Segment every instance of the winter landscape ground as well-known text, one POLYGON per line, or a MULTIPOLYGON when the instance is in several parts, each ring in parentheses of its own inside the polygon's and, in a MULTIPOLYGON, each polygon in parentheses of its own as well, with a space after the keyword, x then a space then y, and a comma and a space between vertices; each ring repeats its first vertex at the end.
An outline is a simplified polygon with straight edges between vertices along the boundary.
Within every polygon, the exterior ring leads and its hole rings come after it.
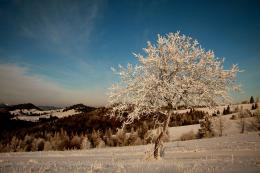
POLYGON ((0 173, 217 173, 260 173, 260 79, 260 43, 260 0, 198 0, 112 0, 0 0, 0 173))
MULTIPOLYGON (((238 113, 221 116, 224 124, 223 137, 216 137, 212 138, 183 141, 178 141, 183 134, 191 132, 192 131, 195 135, 200 127, 199 124, 186 126, 172 127, 169 129, 171 142, 165 143, 161 153, 162 157, 158 160, 154 160, 152 150, 154 145, 148 145, 121 147, 110 147, 98 149, 81 150, 59 151, 26 152, 6 153, 0 153, 0 173, 21 173, 30 172, 41 173, 46 172, 53 173, 51 172, 100 173, 108 173, 112 172, 125 173, 139 172, 144 173, 153 173, 157 172, 164 173, 168 173, 211 172, 229 173, 234 172, 260 172, 260 133, 247 129, 244 135, 240 133, 241 129, 238 118, 235 120, 230 117, 238 113)), ((254 116, 245 118, 247 126, 254 121, 254 116)), ((217 124, 218 119, 216 117, 213 124, 217 124)), ((215 133, 218 134, 218 129, 215 125, 215 133)), ((240 105, 248 109, 249 105, 240 105)))
POLYGON ((115 172, 130 173, 134 172, 149 173, 153 173, 157 172, 164 173, 172 173, 205 172, 219 172, 223 173, 240 172, 254 172, 256 173, 260 171, 260 141, 259 132, 250 132, 243 134, 237 134, 221 137, 206 139, 170 142, 165 144, 162 159, 156 161, 147 159, 149 151, 153 147, 152 145, 96 149, 87 150, 69 151, 30 152, 12 153, 1 153, 0 158, 0 172, 22 173, 29 172, 34 172, 38 173, 45 172, 72 172, 79 173, 83 172, 87 173, 102 172, 106 173, 115 172))

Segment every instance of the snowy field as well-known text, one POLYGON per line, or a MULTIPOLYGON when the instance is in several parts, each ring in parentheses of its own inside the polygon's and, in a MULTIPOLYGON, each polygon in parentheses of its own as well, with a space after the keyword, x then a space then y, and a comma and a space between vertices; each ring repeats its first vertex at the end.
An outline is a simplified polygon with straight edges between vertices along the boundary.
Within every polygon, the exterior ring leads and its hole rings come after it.
POLYGON ((152 145, 142 146, 136 146, 111 148, 93 149, 89 150, 67 151, 32 152, 12 153, 0 153, 0 172, 20 173, 31 172, 39 173, 48 172, 62 172, 69 173, 73 172, 78 173, 109 173, 113 172, 124 173, 153 173, 157 172, 162 173, 178 173, 201 172, 207 173, 214 172, 226 173, 239 172, 253 172, 257 173, 260 172, 260 139, 259 132, 248 132, 244 134, 237 134, 221 137, 207 139, 173 142, 165 143, 164 151, 161 160, 155 161, 146 159, 148 155, 146 151, 152 150, 152 145))
MULTIPOLYGON (((222 134, 224 136, 238 134, 242 131, 241 130, 240 119, 238 118, 235 120, 231 120, 231 117, 234 115, 238 117, 238 113, 232 113, 234 114, 230 114, 221 116, 222 121, 223 125, 222 134)), ((180 126, 174 127, 170 127, 169 129, 170 137, 170 141, 173 141, 180 140, 181 136, 188 133, 192 132, 195 134, 197 134, 200 128, 200 124, 193 124, 195 125, 180 126)), ((245 121, 245 131, 255 131, 251 129, 250 128, 250 123, 251 125, 253 121, 255 121, 254 117, 248 117, 244 119, 245 121)), ((219 118, 217 117, 213 117, 212 123, 214 132, 218 137, 219 131, 219 126, 218 128, 219 118)), ((255 111, 250 111, 253 112, 255 111)))
POLYGON ((73 115, 81 113, 81 112, 74 109, 69 109, 71 110, 64 111, 64 109, 51 110, 45 111, 41 111, 34 109, 18 109, 9 112, 13 115, 15 115, 17 116, 12 119, 17 119, 26 121, 30 121, 35 122, 39 121, 40 118, 50 118, 50 116, 55 116, 59 118, 67 117, 73 115), (37 115, 32 116, 28 115, 23 115, 25 114, 39 114, 37 115))

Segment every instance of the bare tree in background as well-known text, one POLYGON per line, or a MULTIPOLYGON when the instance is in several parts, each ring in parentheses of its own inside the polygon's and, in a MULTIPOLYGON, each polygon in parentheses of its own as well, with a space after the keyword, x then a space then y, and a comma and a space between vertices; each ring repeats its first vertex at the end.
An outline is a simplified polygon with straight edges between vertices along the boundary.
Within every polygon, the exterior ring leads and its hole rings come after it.
POLYGON ((238 115, 239 117, 239 122, 238 123, 241 129, 240 133, 244 133, 246 127, 246 123, 245 118, 249 116, 248 110, 244 110, 242 108, 238 115))
POLYGON ((126 68, 119 65, 119 70, 111 69, 120 76, 121 80, 110 88, 109 101, 109 105, 112 109, 110 115, 112 117, 116 117, 124 121, 124 124, 131 124, 135 119, 139 120, 141 117, 153 115, 154 120, 160 116, 163 120, 162 127, 162 131, 156 140, 154 148, 154 158, 159 158, 159 147, 162 146, 162 138, 166 133, 173 110, 178 110, 179 106, 184 106, 190 108, 197 106, 202 106, 213 107, 231 101, 227 91, 240 88, 236 83, 236 76, 239 71, 237 65, 233 65, 230 70, 224 70, 223 67, 224 60, 216 58, 213 51, 206 51, 199 45, 198 41, 194 40, 190 37, 178 33, 170 33, 165 36, 158 35, 156 46, 149 42, 144 50, 147 55, 134 54, 138 61, 137 65, 128 64, 126 68))
POLYGON ((220 115, 219 114, 215 121, 214 128, 218 131, 218 135, 221 136, 223 135, 223 133, 225 126, 226 122, 224 118, 220 115))

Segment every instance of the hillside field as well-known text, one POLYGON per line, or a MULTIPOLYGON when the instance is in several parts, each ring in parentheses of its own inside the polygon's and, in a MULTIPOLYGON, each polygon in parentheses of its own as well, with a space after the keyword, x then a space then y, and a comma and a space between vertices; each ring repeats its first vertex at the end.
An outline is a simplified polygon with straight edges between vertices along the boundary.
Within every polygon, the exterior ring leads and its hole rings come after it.
POLYGON ((124 173, 134 173, 138 172, 143 173, 156 173, 154 172, 167 173, 212 172, 226 173, 237 172, 254 172, 256 173, 260 171, 260 141, 259 132, 248 132, 244 134, 237 134, 226 136, 213 138, 184 141, 180 141, 165 143, 163 154, 163 157, 157 161, 149 159, 149 151, 152 150, 153 145, 147 145, 123 147, 116 147, 97 149, 70 151, 27 152, 9 153, 0 153, 0 173, 18 173, 33 172, 37 173, 50 172, 65 172, 69 173, 73 172, 78 173, 109 173, 113 172, 124 173))

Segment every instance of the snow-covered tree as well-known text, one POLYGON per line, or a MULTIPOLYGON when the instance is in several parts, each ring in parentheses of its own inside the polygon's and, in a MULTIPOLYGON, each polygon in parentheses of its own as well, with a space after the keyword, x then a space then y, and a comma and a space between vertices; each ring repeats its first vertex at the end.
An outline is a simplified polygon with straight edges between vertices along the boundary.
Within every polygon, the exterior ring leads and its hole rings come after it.
POLYGON ((230 70, 224 70, 223 66, 224 60, 215 57, 213 51, 206 51, 199 45, 198 41, 194 40, 190 37, 178 33, 170 33, 165 36, 158 35, 157 44, 153 45, 150 41, 144 50, 147 55, 134 54, 138 61, 137 65, 128 64, 126 68, 120 65, 118 70, 112 69, 115 73, 119 75, 121 79, 118 83, 111 85, 109 96, 109 106, 112 106, 110 117, 116 117, 124 121, 125 124, 131 124, 135 119, 139 119, 143 116, 154 115, 155 119, 162 115, 164 119, 163 126, 163 130, 155 142, 154 157, 158 159, 158 147, 161 146, 161 139, 166 133, 171 115, 172 110, 176 110, 181 106, 191 107, 200 106, 212 107, 230 101, 229 90, 235 90, 240 88, 236 83, 236 75, 239 70, 237 65, 233 65, 230 70))

